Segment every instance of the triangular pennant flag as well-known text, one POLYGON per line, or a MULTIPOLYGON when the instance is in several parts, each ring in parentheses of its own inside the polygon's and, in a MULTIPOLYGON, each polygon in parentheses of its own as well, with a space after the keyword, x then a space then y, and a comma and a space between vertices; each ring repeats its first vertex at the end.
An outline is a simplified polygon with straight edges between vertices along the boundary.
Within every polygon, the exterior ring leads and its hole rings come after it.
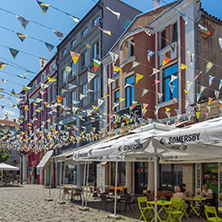
POLYGON ((208 97, 208 106, 209 106, 213 99, 214 98, 208 97))
POLYGON ((119 100, 120 102, 125 101, 125 98, 123 98, 119 97, 119 100))
POLYGON ((114 108, 116 107, 120 104, 119 103, 115 103, 114 101, 114 104, 112 108, 112 109, 116 109, 114 108))
POLYGON ((75 65, 78 60, 81 54, 73 52, 74 51, 70 51, 70 54, 73 60, 73 61, 75 65))
POLYGON ((109 85, 113 82, 115 82, 115 80, 113 79, 108 78, 108 85, 109 85))
POLYGON ((18 19, 23 28, 25 29, 29 22, 29 20, 23 17, 16 15, 16 16, 18 19))
POLYGON ((165 57, 163 61, 162 66, 164 66, 171 60, 169 59, 171 58, 165 57))
POLYGON ((57 102, 60 103, 62 102, 63 98, 63 97, 58 95, 57 98, 57 102))
POLYGON ((201 94, 197 93, 196 92, 197 98, 197 102, 198 102, 201 96, 201 94))
POLYGON ((42 96, 46 93, 44 91, 40 90, 40 93, 42 96))
POLYGON ((213 81, 215 77, 216 76, 213 76, 209 75, 209 88, 211 86, 213 81))
POLYGON ((165 112, 168 118, 170 118, 171 115, 172 114, 166 111, 165 112))
POLYGON ((139 27, 149 36, 153 35, 152 34, 151 29, 149 29, 149 28, 138 25, 138 27, 139 27))
POLYGON ((133 109, 137 106, 138 102, 136 101, 132 101, 132 107, 133 109))
POLYGON ((7 64, 3 62, 0 62, 0 69, 3 69, 7 64))
POLYGON ((22 34, 17 32, 15 32, 20 40, 23 42, 27 36, 27 35, 22 34))
POLYGON ((22 89, 25 91, 31 89, 31 87, 25 86, 24 85, 22 89))
POLYGON ((171 78, 170 83, 171 83, 176 79, 179 77, 172 75, 171 74, 171 78))
POLYGON ((133 60, 131 69, 137 67, 139 64, 140 66, 140 63, 135 61, 134 62, 133 60))
POLYGON ((160 83, 160 80, 155 80, 154 84, 152 85, 156 85, 156 84, 160 83))
POLYGON ((178 10, 176 10, 178 14, 182 16, 182 17, 185 22, 185 26, 188 22, 188 17, 183 13, 178 10))
POLYGON ((131 45, 135 48, 136 48, 136 44, 134 42, 130 41, 129 41, 131 45))
POLYGON ((44 68, 48 61, 47 59, 41 58, 39 57, 40 64, 41 70, 44 68))
POLYGON ((49 87, 49 85, 41 83, 40 82, 41 88, 41 89, 45 89, 49 87))
POLYGON ((219 108, 221 108, 222 106, 222 101, 219 100, 219 108))
POLYGON ((146 108, 147 110, 147 108, 149 105, 150 104, 143 103, 143 112, 146 108))
POLYGON ((174 85, 169 84, 171 93, 173 93, 173 89, 174 90, 176 86, 174 85))
POLYGON ((15 49, 9 48, 10 51, 12 56, 13 56, 14 60, 15 59, 17 55, 19 52, 19 51, 15 49))
POLYGON ((72 15, 69 16, 76 22, 79 22, 80 20, 80 19, 72 15))
POLYGON ((147 56, 148 62, 150 62, 150 58, 156 53, 150 50, 147 50, 147 56))
POLYGON ((121 68, 117 66, 113 66, 113 76, 115 76, 121 69, 121 68))
POLYGON ((119 55, 112 52, 109 52, 112 59, 113 64, 115 64, 119 56, 119 55))
POLYGON ((93 60, 94 68, 94 72, 96 72, 99 67, 100 66, 102 62, 98 60, 94 59, 93 60))
POLYGON ((209 106, 207 106, 208 113, 210 113, 210 111, 211 107, 209 106))
POLYGON ((143 77, 143 75, 141 74, 136 73, 136 83, 137 85, 138 81, 142 79, 143 77))
POLYGON ((99 29, 104 33, 109 35, 110 37, 111 35, 111 31, 103 29, 99 27, 97 28, 99 29))
POLYGON ((77 87, 78 86, 70 83, 69 82, 68 88, 69 86, 69 90, 70 90, 77 87))
POLYGON ((180 70, 182 70, 188 68, 188 66, 184 64, 181 63, 180 70))
POLYGON ((132 84, 125 83, 127 84, 123 87, 125 88, 130 87, 132 87, 132 84))
POLYGON ((187 51, 187 53, 189 57, 191 64, 192 65, 193 65, 194 59, 194 55, 196 54, 189 52, 191 51, 187 51))
POLYGON ((209 62, 208 61, 206 68, 206 74, 207 74, 209 70, 213 67, 213 63, 209 62))
POLYGON ((160 70, 153 68, 153 73, 148 77, 150 77, 159 72, 160 72, 160 70))
POLYGON ((155 106, 155 109, 158 113, 158 111, 160 107, 159 106, 155 106))
POLYGON ((219 45, 222 51, 222 38, 219 37, 219 45))
POLYGON ((120 17, 120 13, 118 12, 113 11, 113 10, 108 7, 105 8, 110 11, 112 13, 113 13, 117 18, 118 21, 120 17))
POLYGON ((200 92, 201 95, 203 92, 206 88, 206 87, 201 85, 200 92))
POLYGON ((215 96, 217 100, 219 97, 220 92, 215 90, 215 96))
POLYGON ((104 101, 105 100, 99 99, 98 100, 98 106, 100 107, 104 101))
POLYGON ((194 82, 188 81, 187 82, 187 89, 189 90, 191 86, 193 83, 194 82))
POLYGON ((45 44, 47 48, 49 51, 49 52, 53 52, 52 51, 54 47, 55 46, 49 43, 45 42, 45 44))
POLYGON ((196 116, 198 120, 199 119, 200 113, 201 112, 196 112, 196 116))
POLYGON ((221 89, 222 85, 222 79, 220 79, 219 87, 219 91, 221 89))
POLYGON ((41 8, 44 14, 45 14, 48 9, 50 6, 51 5, 45 4, 37 0, 37 2, 41 8))
POLYGON ((61 41, 64 36, 64 34, 58 31, 54 30, 52 30, 59 39, 61 41))
POLYGON ((173 103, 175 104, 177 102, 177 98, 173 97, 173 103))
POLYGON ((198 108, 199 111, 200 109, 200 104, 199 103, 196 104, 198 108))
POLYGON ((172 55, 174 53, 176 48, 176 44, 174 43, 169 42, 171 49, 172 55))
POLYGON ((202 32, 206 35, 210 35, 210 31, 206 28, 203 26, 199 24, 198 25, 202 32))
POLYGON ((72 107, 72 111, 74 115, 78 109, 78 107, 72 107))
POLYGON ((185 109, 188 107, 189 103, 189 101, 187 100, 185 100, 185 109))
POLYGON ((88 73, 88 83, 94 78, 96 74, 89 72, 88 73))
POLYGON ((85 97, 87 96, 83 94, 80 94, 80 100, 81 100, 85 97))
POLYGON ((160 1, 160 0, 153 0, 154 12, 159 5, 160 1))
POLYGON ((150 91, 146 89, 143 89, 142 95, 140 96, 143 96, 150 91))
POLYGON ((20 78, 27 79, 25 76, 21 75, 16 75, 20 78))
POLYGON ((159 93, 158 91, 158 97, 160 101, 163 95, 163 93, 159 93))

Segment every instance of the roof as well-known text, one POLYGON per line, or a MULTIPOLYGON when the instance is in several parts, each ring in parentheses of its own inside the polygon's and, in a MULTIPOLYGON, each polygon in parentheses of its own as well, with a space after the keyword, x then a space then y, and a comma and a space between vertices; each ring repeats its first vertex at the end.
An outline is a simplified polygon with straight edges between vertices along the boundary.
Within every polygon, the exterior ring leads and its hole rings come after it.
POLYGON ((207 12, 202 8, 201 9, 203 18, 204 16, 205 18, 210 20, 216 23, 222 24, 222 20, 212 15, 207 12))
POLYGON ((4 124, 6 126, 10 126, 19 127, 19 124, 15 122, 7 120, 0 120, 0 124, 4 124))

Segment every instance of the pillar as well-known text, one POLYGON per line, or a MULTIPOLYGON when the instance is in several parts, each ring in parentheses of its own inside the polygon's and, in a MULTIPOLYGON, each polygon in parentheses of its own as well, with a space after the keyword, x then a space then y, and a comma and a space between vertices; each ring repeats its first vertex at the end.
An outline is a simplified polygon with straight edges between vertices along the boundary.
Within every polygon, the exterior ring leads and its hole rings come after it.
POLYGON ((127 193, 132 193, 131 186, 131 162, 126 162, 125 165, 125 185, 127 189, 127 193))
POLYGON ((186 183, 186 190, 190 192, 192 194, 196 193, 194 191, 195 180, 194 179, 194 173, 195 175, 193 164, 184 164, 183 167, 183 180, 182 180, 185 185, 186 183))
POLYGON ((148 165, 148 185, 147 189, 152 191, 151 192, 155 191, 154 190, 154 164, 153 162, 149 162, 148 165))

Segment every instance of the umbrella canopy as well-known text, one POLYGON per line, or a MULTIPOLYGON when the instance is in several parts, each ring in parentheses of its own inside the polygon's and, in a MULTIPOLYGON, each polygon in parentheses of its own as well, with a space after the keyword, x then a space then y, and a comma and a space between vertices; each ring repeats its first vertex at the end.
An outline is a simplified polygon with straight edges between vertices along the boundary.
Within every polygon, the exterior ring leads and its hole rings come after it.
POLYGON ((15 171, 19 171, 19 168, 8 164, 2 163, 0 163, 0 170, 1 170, 5 171, 3 170, 15 171))

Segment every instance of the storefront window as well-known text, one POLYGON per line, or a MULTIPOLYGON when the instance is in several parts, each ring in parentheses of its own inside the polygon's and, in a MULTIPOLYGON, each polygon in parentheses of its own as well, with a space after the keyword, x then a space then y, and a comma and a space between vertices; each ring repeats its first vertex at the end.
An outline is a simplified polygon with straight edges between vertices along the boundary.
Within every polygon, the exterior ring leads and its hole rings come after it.
MULTIPOLYGON (((123 162, 119 162, 118 165, 118 169, 117 182, 117 186, 124 185, 125 185, 125 163, 123 162)), ((111 185, 114 186, 115 184, 115 176, 116 168, 116 164, 115 162, 111 162, 111 185)))
POLYGON ((179 186, 182 182, 182 165, 176 164, 161 164, 160 167, 160 188, 166 190, 173 190, 175 186, 179 186))
POLYGON ((138 162, 136 162, 135 165, 135 193, 142 194, 144 189, 145 190, 146 190, 148 185, 148 163, 138 162))

